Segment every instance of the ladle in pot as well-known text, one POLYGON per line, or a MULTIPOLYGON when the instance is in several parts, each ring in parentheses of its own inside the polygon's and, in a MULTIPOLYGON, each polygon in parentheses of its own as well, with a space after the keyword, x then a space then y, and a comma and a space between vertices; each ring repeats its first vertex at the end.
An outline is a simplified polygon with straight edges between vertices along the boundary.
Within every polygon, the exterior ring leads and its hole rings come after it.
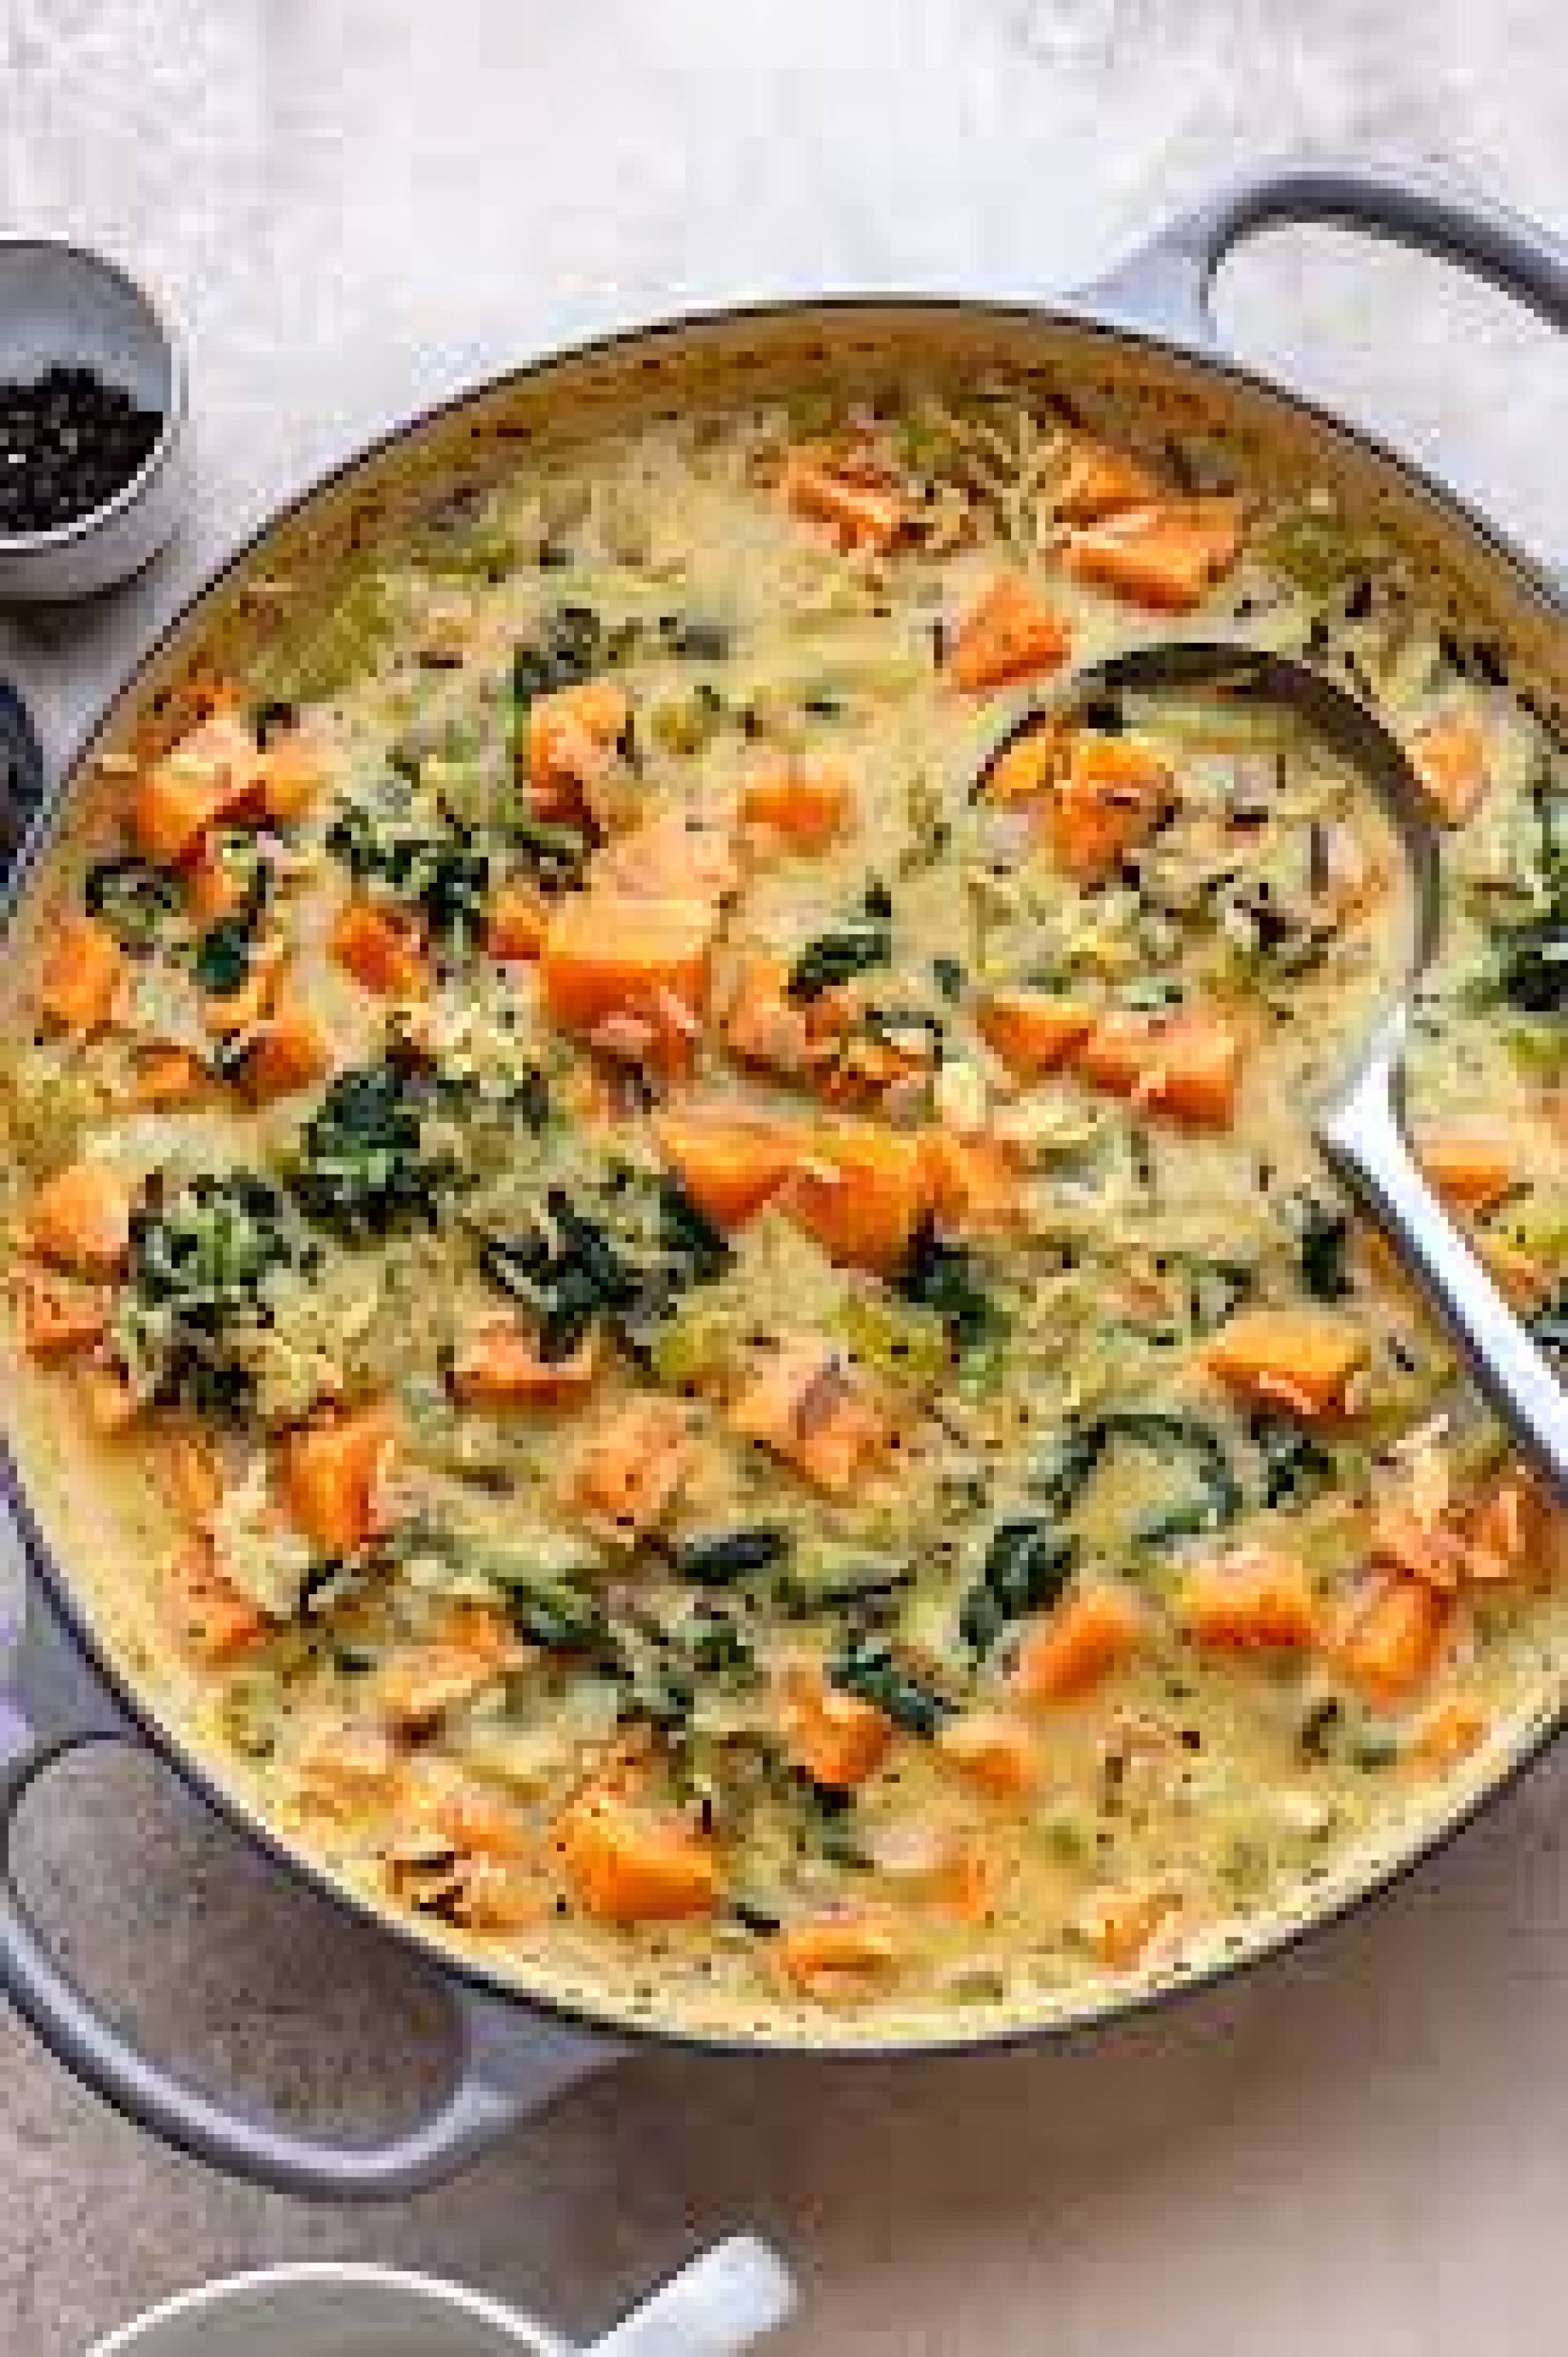
POLYGON ((1462 1349, 1482 1392, 1559 1498, 1568 1501, 1568 1395, 1549 1361, 1449 1216, 1412 1155, 1402 1125, 1402 1066, 1412 992, 1437 947, 1441 916, 1439 835, 1420 780, 1404 748, 1359 699, 1305 662, 1230 643, 1184 640, 1147 643, 1080 667, 1065 676, 1047 704, 1030 711, 993 750, 981 774, 981 785, 1007 748, 1100 695, 1203 689, 1230 705, 1272 704, 1302 716, 1373 791, 1401 834, 1411 878, 1414 921, 1404 992, 1381 1014, 1362 1052, 1334 1095, 1313 1116, 1313 1135, 1326 1162, 1371 1218, 1462 1349))

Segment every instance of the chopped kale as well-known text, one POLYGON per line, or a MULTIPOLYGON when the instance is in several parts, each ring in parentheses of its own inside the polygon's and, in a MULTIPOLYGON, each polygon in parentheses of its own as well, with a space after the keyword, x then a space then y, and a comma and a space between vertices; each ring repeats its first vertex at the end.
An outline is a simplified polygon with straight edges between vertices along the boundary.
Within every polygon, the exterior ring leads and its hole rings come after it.
POLYGON ((253 862, 241 902, 230 914, 219 920, 201 936, 192 964, 193 976, 203 992, 227 996, 240 990, 249 976, 252 949, 270 893, 271 871, 267 862, 258 859, 253 862))
POLYGON ((934 1221, 927 1218, 917 1230, 896 1288, 905 1299, 935 1313, 945 1323, 952 1350, 964 1358, 999 1339, 1006 1326, 1001 1311, 980 1280, 974 1255, 967 1246, 941 1238, 934 1221))
POLYGON ((89 913, 107 926, 122 948, 135 955, 146 954, 157 944, 180 905, 180 887, 171 871, 137 856, 128 856, 102 860, 88 870, 84 885, 84 901, 89 913))
POLYGON ((1069 1578, 1076 1552, 1074 1543, 1044 1520, 1017 1518, 1000 1523, 991 1535, 982 1576, 964 1597, 960 1612, 960 1631, 965 1643, 978 1659, 988 1653, 1009 1622, 1056 1603, 1069 1578))
POLYGON ((1304 1289, 1318 1300, 1332 1301, 1348 1296, 1354 1289, 1348 1265, 1352 1232, 1348 1213, 1326 1205, 1309 1194, 1296 1199, 1294 1208, 1297 1222, 1299 1266, 1304 1289))
POLYGON ((808 1002, 865 973, 891 963, 891 936, 886 925, 868 924, 818 937, 802 951, 793 964, 787 985, 789 997, 797 1004, 808 1002))
POLYGON ((238 1330, 251 1331, 264 1315, 268 1275, 302 1256, 284 1198, 265 1181, 244 1172, 193 1178, 162 1207, 138 1209, 132 1220, 129 1294, 124 1310, 127 1340, 137 1356, 153 1366, 158 1398, 231 1415, 245 1408, 252 1388, 251 1376, 235 1349, 238 1330))
POLYGON ((436 938, 469 942, 481 932, 490 875, 489 855, 476 846, 471 831, 451 820, 441 833, 425 832, 405 821, 394 808, 376 813, 358 803, 345 803, 327 831, 326 845, 358 881, 374 881, 399 901, 420 909, 436 938))
POLYGON ((827 1674, 831 1684, 880 1709, 902 1729, 925 1738, 932 1738, 953 1709, 952 1702, 897 1658, 891 1646, 880 1638, 855 1639, 830 1663, 827 1674))
POLYGON ((682 1577, 703 1587, 729 1587, 780 1564, 789 1552, 789 1534, 776 1526, 754 1526, 712 1534, 686 1542, 677 1551, 676 1566, 682 1577))
POLYGON ((564 603, 546 618, 536 639, 521 643, 514 651, 511 690, 517 705, 524 708, 538 696, 585 683, 605 665, 607 634, 601 619, 591 607, 564 603))
POLYGON ((339 1073, 305 1126, 288 1168, 289 1190, 306 1215, 349 1241, 384 1235, 402 1226, 438 1224, 440 1191, 456 1176, 450 1156, 424 1153, 423 1112, 428 1092, 419 1075, 391 1060, 339 1073))

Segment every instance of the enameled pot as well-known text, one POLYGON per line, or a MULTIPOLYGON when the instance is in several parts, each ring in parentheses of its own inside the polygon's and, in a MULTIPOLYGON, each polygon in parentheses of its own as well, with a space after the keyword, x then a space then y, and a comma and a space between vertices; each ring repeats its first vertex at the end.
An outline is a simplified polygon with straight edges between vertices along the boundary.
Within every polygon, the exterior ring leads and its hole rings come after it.
MULTIPOLYGON (((98 754, 202 669, 256 645, 274 581, 330 565, 368 533, 569 425, 576 432, 693 402, 761 397, 814 376, 885 382, 903 371, 997 372, 1109 394, 1157 430, 1219 429, 1240 457, 1266 455, 1302 479, 1337 486, 1351 508, 1386 521, 1507 651, 1512 672, 1548 713, 1568 713, 1568 584, 1534 565, 1447 490, 1377 442, 1221 354, 1208 298, 1217 266, 1240 236, 1273 222, 1334 221, 1455 261, 1568 328, 1568 253, 1539 230, 1438 184, 1313 163, 1251 178, 1168 228, 1101 284, 1048 307, 933 299, 811 302, 705 317, 642 329, 550 359, 481 387, 375 445, 289 509, 199 594, 134 674, 77 759, 60 798, 22 859, 5 919, 7 932, 37 921, 58 809, 91 792, 98 754)), ((14 2002, 65 2063, 134 2119, 201 2158, 295 2193, 347 2200, 404 2193, 454 2170, 561 2087, 615 2059, 630 2036, 678 2037, 600 2015, 588 2018, 481 1973, 429 1932, 381 1918, 391 1935, 438 1960, 458 2030, 458 2065, 445 2095, 416 2126, 364 2147, 302 2135, 242 2114, 140 2055, 74 1985, 27 1915, 8 1870, 0 1876, 0 1970, 14 2002)), ((89 1597, 85 1564, 64 1561, 47 1541, 38 1500, 9 1449, 4 1472, 30 1565, 27 1630, 0 1706, 0 1824, 9 1825, 23 1792, 62 1751, 98 1737, 147 1740, 179 1767, 196 1792, 296 1873, 354 1905, 216 1781, 130 1677, 89 1597)), ((1216 1958, 1010 2031, 1020 2038, 1074 2032, 1258 1957, 1341 1913, 1425 1856, 1549 1742, 1568 1717, 1568 1697, 1545 1706, 1483 1788, 1463 1793, 1393 1855, 1357 1862, 1216 1958)), ((822 2051, 929 2054, 934 2042, 858 2040, 828 2025, 822 2051)), ((946 2049, 995 2042, 956 2025, 946 2049)), ((737 2033, 729 2047, 756 2052, 764 2040, 737 2033)))

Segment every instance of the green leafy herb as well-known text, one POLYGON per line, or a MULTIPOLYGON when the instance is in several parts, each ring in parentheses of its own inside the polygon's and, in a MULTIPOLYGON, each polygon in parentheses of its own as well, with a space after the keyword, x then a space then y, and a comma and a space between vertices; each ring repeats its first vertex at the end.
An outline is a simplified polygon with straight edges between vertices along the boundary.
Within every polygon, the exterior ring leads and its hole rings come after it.
POLYGON ((954 1707, 949 1699, 897 1658, 890 1645, 881 1639, 853 1640, 843 1652, 830 1663, 827 1674, 832 1685, 874 1706, 906 1731, 928 1739, 934 1736, 954 1707))
POLYGON ((438 1224, 440 1191, 456 1177, 456 1165, 446 1154, 425 1155, 423 1145, 424 1090, 419 1078, 403 1065, 389 1061, 348 1071, 337 1077, 305 1127, 290 1163, 287 1180, 295 1200, 308 1217, 349 1240, 383 1235, 401 1226, 438 1224))
POLYGON ((1009 1622, 1056 1603, 1066 1587, 1076 1555, 1075 1542, 1041 1519, 1014 1519, 998 1525, 991 1538, 981 1578, 971 1587, 960 1609, 960 1632, 972 1652, 981 1659, 990 1651, 1009 1622))
POLYGON ((818 937, 801 952, 791 969, 787 986, 789 998, 797 1003, 806 1003, 866 972, 891 963, 891 935, 886 925, 868 924, 818 937))
POLYGON ((170 871, 137 856, 127 856, 101 861, 89 869, 84 882, 84 899, 88 912, 106 925, 122 948, 134 954, 145 954, 157 945, 181 902, 178 882, 170 871))

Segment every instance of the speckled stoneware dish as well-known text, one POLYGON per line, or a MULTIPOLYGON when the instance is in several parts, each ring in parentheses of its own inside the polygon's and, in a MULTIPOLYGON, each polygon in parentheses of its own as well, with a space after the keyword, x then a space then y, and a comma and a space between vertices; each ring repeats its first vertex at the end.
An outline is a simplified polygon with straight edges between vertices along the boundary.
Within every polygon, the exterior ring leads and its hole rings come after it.
POLYGON ((184 354, 177 333, 148 292, 113 260, 67 240, 17 235, 0 237, 0 381, 28 382, 55 366, 87 367, 163 418, 161 433, 144 462, 120 490, 84 514, 48 530, 0 533, 0 600, 32 602, 71 599, 110 587, 139 571, 165 546, 178 522, 188 493, 187 384, 184 354))
MULTIPOLYGON (((929 299, 801 302, 655 327, 560 356, 498 380, 406 427, 340 470, 283 515, 201 593, 136 673, 84 748, 61 800, 73 831, 102 804, 132 744, 167 741, 169 712, 212 670, 241 677, 277 628, 276 582, 328 584, 345 561, 436 499, 487 481, 562 435, 592 436, 671 412, 779 398, 824 381, 855 389, 933 373, 960 382, 993 372, 1113 407, 1150 438, 1188 432, 1222 438, 1241 469, 1273 468, 1333 490, 1348 509, 1388 532, 1442 597, 1487 634, 1543 716, 1568 712, 1568 594, 1450 493, 1392 452, 1220 353, 1208 297, 1216 268, 1240 236, 1275 221, 1329 220, 1446 255, 1568 328, 1568 256, 1540 231, 1437 186, 1316 165, 1251 179, 1168 229, 1107 282, 1053 306, 929 299)), ((137 2121, 199 2157, 290 2191, 342 2200, 404 2193, 456 2168, 533 2105, 645 2037, 715 2051, 917 2055, 1081 2031, 1271 1953, 1376 1892, 1435 1846, 1557 1735, 1565 1697, 1553 1686, 1518 1726, 1379 1846, 1350 1850, 1309 1888, 1231 1931, 1116 1981, 1091 1982, 1015 2017, 866 2029, 838 2015, 787 2037, 748 2028, 703 2033, 673 2006, 649 2018, 550 1984, 505 1979, 432 1916, 412 1923, 343 1889, 280 1834, 184 1733, 120 1634, 93 1520, 99 1475, 84 1453, 35 1445, 38 1390, 19 1379, 5 1407, 12 1502, 32 1567, 27 1633, 0 1717, 1 1798, 9 1817, 34 1780, 65 1749, 97 1737, 140 1737, 178 1763, 194 1789, 277 1858, 439 1964, 456 2020, 460 2060, 453 2083, 426 2118, 375 2145, 352 2147, 246 2116, 140 2055, 78 1989, 23 1908, 9 1873, 0 1887, 0 1969, 15 2004, 67 2064, 137 2121)), ((52 825, 39 831, 15 887, 8 935, 17 970, 59 901, 52 825)), ((141 2344, 173 2357, 190 2341, 141 2344)))

